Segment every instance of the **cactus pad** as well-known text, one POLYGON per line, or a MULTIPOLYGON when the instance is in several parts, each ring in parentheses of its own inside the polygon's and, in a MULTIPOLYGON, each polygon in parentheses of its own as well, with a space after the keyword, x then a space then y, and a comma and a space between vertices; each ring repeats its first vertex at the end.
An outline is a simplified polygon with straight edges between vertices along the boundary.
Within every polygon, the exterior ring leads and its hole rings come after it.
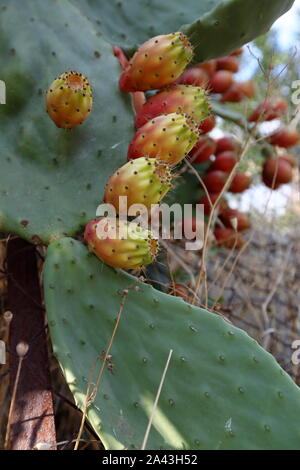
POLYGON ((271 356, 246 334, 218 316, 187 304, 183 300, 159 292, 128 274, 105 266, 79 242, 68 238, 54 241, 48 248, 44 279, 46 305, 54 350, 78 405, 83 407, 89 374, 97 358, 100 358, 91 381, 95 381, 119 311, 124 289, 129 289, 112 347, 110 361, 105 370, 95 399, 88 411, 88 418, 107 449, 140 448, 169 351, 173 348, 173 354, 163 387, 146 449, 300 449, 300 390, 271 356))

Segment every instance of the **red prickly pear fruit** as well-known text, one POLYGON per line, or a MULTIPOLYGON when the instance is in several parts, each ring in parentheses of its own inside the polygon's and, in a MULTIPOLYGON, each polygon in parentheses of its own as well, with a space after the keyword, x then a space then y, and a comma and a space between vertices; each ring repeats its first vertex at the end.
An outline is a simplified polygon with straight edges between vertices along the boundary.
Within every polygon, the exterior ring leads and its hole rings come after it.
POLYGON ((169 165, 154 158, 142 157, 128 162, 116 171, 109 179, 105 187, 104 202, 113 204, 118 214, 120 210, 119 203, 119 196, 127 196, 127 207, 137 204, 143 204, 147 209, 151 209, 151 204, 158 204, 171 187, 171 173, 169 165))
POLYGON ((255 88, 254 83, 250 80, 251 81, 243 82, 239 82, 233 83, 233 84, 223 95, 221 99, 221 102, 240 102, 246 98, 253 98, 255 95, 255 88))
POLYGON ((278 156, 278 158, 283 160, 287 162, 291 165, 292 168, 295 168, 297 165, 297 163, 295 159, 292 155, 286 154, 282 154, 278 156))
POLYGON ((150 39, 141 46, 130 60, 128 65, 121 74, 119 82, 120 88, 125 92, 129 92, 153 90, 161 88, 174 82, 182 73, 193 57, 193 48, 186 36, 180 32, 176 32, 171 34, 157 36, 150 39))
POLYGON ((232 228, 240 232, 248 230, 251 226, 250 220, 247 214, 241 212, 237 210, 229 208, 225 209, 220 215, 220 218, 224 225, 228 228, 232 228))
POLYGON ((275 183, 275 182, 271 180, 263 174, 262 176, 262 180, 265 185, 266 186, 271 189, 274 190, 280 189, 281 185, 280 183, 275 183))
POLYGON ((232 72, 224 70, 220 70, 216 72, 215 72, 210 79, 209 85, 210 89, 213 93, 224 93, 230 88, 234 81, 232 72))
POLYGON ((210 114, 210 106, 207 93, 202 87, 196 87, 189 85, 173 85, 159 92, 148 99, 136 116, 136 128, 140 127, 153 118, 162 114, 167 114, 175 112, 186 114, 188 115, 198 124, 210 114))
POLYGON ((196 67, 201 69, 205 71, 209 76, 211 76, 215 73, 217 68, 217 63, 215 59, 208 61, 198 65, 196 67))
POLYGON ((268 121, 279 118, 288 110, 288 105, 286 101, 281 98, 276 99, 267 99, 258 105, 255 109, 251 114, 248 119, 249 122, 268 121))
POLYGON ((228 56, 217 59, 217 70, 226 70, 231 72, 234 73, 238 72, 239 68, 239 62, 237 58, 237 57, 230 55, 232 56, 228 56))
POLYGON ((62 74, 52 82, 46 94, 46 100, 47 112, 58 128, 72 129, 87 119, 92 109, 92 93, 90 85, 87 79, 80 73, 74 71, 70 71, 62 74))
POLYGON ((203 179, 203 182, 206 187, 208 192, 211 193, 220 193, 222 190, 225 184, 228 177, 228 174, 224 172, 220 171, 212 171, 205 175, 203 179))
POLYGON ((184 72, 177 83, 183 84, 185 85, 202 86, 206 88, 208 84, 209 80, 209 76, 207 72, 199 67, 192 67, 184 72))
POLYGON ((121 219, 105 217, 91 220, 85 228, 84 238, 90 251, 92 252, 106 264, 113 267, 125 269, 137 269, 143 266, 154 262, 158 249, 158 242, 153 237, 150 231, 142 229, 138 224, 121 219))
POLYGON ((169 164, 174 165, 178 163, 187 155, 197 142, 199 137, 199 132, 195 123, 186 115, 175 113, 163 115, 157 117, 148 122, 138 129, 129 146, 128 153, 128 159, 135 159, 146 155, 152 158, 156 158, 169 164))
POLYGON ((245 245, 245 241, 242 236, 233 229, 227 228, 216 227, 214 231, 217 246, 223 246, 228 249, 240 249, 245 245))
POLYGON ((206 161, 210 159, 210 157, 214 154, 216 149, 216 145, 215 141, 211 138, 207 136, 201 136, 197 143, 191 151, 189 155, 190 155, 191 161, 193 163, 201 163, 206 161))
POLYGON ((299 142, 300 136, 297 130, 291 129, 287 127, 282 127, 270 137, 270 141, 271 145, 278 146, 284 148, 289 148, 294 146, 299 142))
POLYGON ((226 151, 231 151, 238 152, 236 151, 240 150, 240 146, 238 142, 231 137, 226 136, 217 140, 217 145, 216 154, 222 153, 226 151))
POLYGON ((230 186, 228 190, 228 191, 234 193, 239 193, 243 192, 249 188, 251 184, 252 180, 250 176, 245 173, 236 173, 233 178, 230 186))
POLYGON ((209 116, 200 123, 199 128, 201 134, 206 134, 208 133, 215 127, 216 123, 216 118, 213 114, 209 116))
POLYGON ((233 56, 241 56, 239 55, 243 54, 244 50, 243 48, 240 48, 234 51, 229 55, 233 56))
MULTIPOLYGON (((209 197, 205 195, 199 200, 198 204, 202 204, 204 207, 204 214, 208 216, 210 215, 212 208, 211 203, 213 205, 215 204, 219 196, 219 193, 209 193, 209 197), (211 205, 209 201, 209 199, 210 197, 211 205)), ((219 203, 217 208, 216 209, 218 213, 222 213, 228 206, 227 207, 227 202, 226 200, 222 198, 219 203)))
POLYGON ((219 153, 216 158, 212 163, 208 171, 212 171, 217 170, 222 171, 226 173, 230 173, 236 165, 237 161, 233 152, 231 151, 224 151, 226 152, 219 153))
POLYGON ((292 182, 293 173, 292 166, 285 160, 279 157, 275 158, 270 158, 266 160, 263 166, 263 180, 268 182, 271 186, 274 185, 286 184, 292 182))

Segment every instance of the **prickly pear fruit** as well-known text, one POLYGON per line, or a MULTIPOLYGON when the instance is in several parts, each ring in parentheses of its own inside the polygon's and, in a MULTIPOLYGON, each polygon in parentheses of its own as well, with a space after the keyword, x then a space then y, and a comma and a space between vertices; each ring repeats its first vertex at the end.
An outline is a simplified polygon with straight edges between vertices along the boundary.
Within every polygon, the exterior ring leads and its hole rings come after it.
POLYGON ((164 161, 171 165, 177 164, 187 155, 197 142, 199 137, 199 132, 197 126, 192 119, 185 115, 177 113, 170 113, 172 114, 162 115, 157 117, 148 122, 138 129, 129 146, 128 153, 128 160, 146 156, 164 161))
POLYGON ((293 168, 297 166, 297 163, 295 159, 292 155, 288 154, 281 154, 277 157, 281 159, 282 159, 290 164, 293 168))
POLYGON ((89 83, 86 77, 81 74, 74 71, 70 71, 62 74, 53 81, 46 94, 46 98, 47 112, 56 125, 60 128, 71 129, 82 123, 87 119, 92 109, 92 91, 89 83))
POLYGON ((154 90, 163 87, 172 83, 179 77, 193 57, 193 48, 186 36, 180 32, 170 34, 157 36, 150 39, 143 44, 134 55, 127 66, 121 74, 119 84, 121 89, 126 92, 154 90))
POLYGON ((158 242, 152 236, 151 232, 143 229, 135 223, 121 219, 104 217, 90 221, 85 228, 84 238, 88 245, 89 250, 92 252, 105 263, 111 266, 124 269, 137 269, 154 261, 158 250, 158 242))
POLYGON ((228 177, 228 174, 224 172, 220 171, 212 171, 205 175, 203 179, 203 182, 206 187, 208 192, 211 193, 220 193, 222 190, 225 184, 228 177))
POLYGON ((221 93, 225 93, 232 85, 234 81, 232 72, 225 70, 220 70, 216 72, 215 72, 210 79, 209 85, 212 92, 217 94, 221 93))
POLYGON ((143 204, 147 209, 151 209, 151 204, 158 204, 171 187, 171 173, 169 165, 154 158, 142 157, 128 162, 116 171, 109 179, 105 187, 104 202, 112 204, 118 213, 120 212, 119 199, 120 196, 127 196, 127 208, 135 204, 143 204))
POLYGON ((284 158, 270 158, 265 161, 263 168, 263 181, 270 187, 274 186, 277 190, 278 185, 282 184, 286 184, 291 182, 293 174, 292 167, 288 161, 283 159, 284 158))
POLYGON ((233 152, 231 151, 224 151, 226 152, 219 153, 216 158, 212 163, 209 168, 209 171, 212 171, 217 170, 222 171, 226 173, 230 173, 236 165, 237 161, 233 152))
POLYGON ((243 192, 249 188, 252 182, 251 178, 248 174, 244 173, 236 173, 233 178, 230 186, 228 190, 228 191, 234 193, 239 193, 243 192))
POLYGON ((153 118, 162 114, 167 114, 175 112, 187 114, 198 124, 210 114, 210 106, 207 93, 202 87, 196 87, 189 85, 173 85, 159 92, 148 99, 136 116, 136 128, 140 127, 153 118))
POLYGON ((183 298, 186 301, 188 301, 189 297, 191 294, 187 287, 183 284, 176 282, 174 282, 170 287, 169 294, 174 296, 183 298))
POLYGON ((194 163, 201 163, 206 161, 210 159, 210 157, 214 154, 216 149, 216 145, 215 141, 211 138, 207 136, 201 136, 195 146, 190 153, 191 162, 194 163))
POLYGON ((300 136, 297 130, 291 129, 288 127, 282 127, 270 137, 270 143, 273 145, 278 146, 284 148, 289 148, 295 146, 298 142, 300 138, 300 136))
POLYGON ((267 99, 258 105, 255 109, 251 114, 248 119, 249 122, 268 121, 279 118, 288 110, 288 105, 286 101, 281 98, 276 99, 267 99))

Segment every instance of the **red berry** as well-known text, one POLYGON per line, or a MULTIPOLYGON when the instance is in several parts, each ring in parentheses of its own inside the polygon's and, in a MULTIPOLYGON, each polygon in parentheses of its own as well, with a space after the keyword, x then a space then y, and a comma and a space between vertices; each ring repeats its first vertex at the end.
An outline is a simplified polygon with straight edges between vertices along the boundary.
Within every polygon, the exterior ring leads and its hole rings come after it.
POLYGON ((220 215, 221 220, 227 228, 235 228, 234 224, 233 219, 236 219, 237 223, 237 225, 236 230, 240 232, 244 231, 249 229, 251 225, 248 215, 237 210, 229 208, 225 209, 220 215))
POLYGON ((208 61, 198 65, 197 67, 203 69, 210 77, 215 71, 216 73, 217 64, 216 60, 212 60, 208 61))
POLYGON ((231 183, 230 187, 228 191, 234 193, 240 193, 248 189, 251 183, 251 177, 248 175, 244 173, 236 173, 231 183))
POLYGON ((281 98, 276 99, 267 99, 258 105, 249 117, 248 120, 249 122, 266 121, 270 121, 278 118, 282 116, 288 109, 288 105, 286 101, 281 98))
POLYGON ((290 164, 293 168, 297 166, 297 163, 295 159, 292 155, 286 154, 282 154, 277 158, 282 159, 290 164))
POLYGON ((209 171, 218 170, 222 171, 226 173, 230 173, 233 169, 236 164, 237 161, 232 151, 224 151, 226 152, 219 153, 214 161, 211 165, 209 169, 209 171))
POLYGON ((224 70, 220 70, 220 71, 215 72, 212 76, 209 83, 211 91, 214 93, 223 93, 228 90, 233 83, 233 73, 229 71, 224 70))
POLYGON ((240 146, 238 142, 231 137, 226 136, 217 140, 217 146, 216 153, 217 155, 225 151, 238 151, 240 146))
POLYGON ((199 139, 197 143, 190 153, 191 161, 193 163, 201 163, 206 161, 210 159, 210 157, 214 154, 216 149, 216 145, 215 141, 211 138, 207 136, 204 136, 199 139))
POLYGON ((208 74, 205 70, 198 67, 192 67, 184 72, 182 76, 179 79, 178 83, 186 85, 202 86, 207 87, 209 80, 209 76, 208 74))
POLYGON ((225 57, 224 57, 217 59, 217 70, 226 70, 234 73, 238 72, 239 68, 239 62, 236 56, 227 56, 225 57))
POLYGON ((200 123, 199 128, 199 129, 202 134, 206 134, 208 133, 215 127, 216 123, 216 118, 214 115, 210 115, 200 123))
POLYGON ((269 183, 272 187, 272 182, 276 185, 285 184, 290 183, 292 179, 293 173, 291 165, 285 160, 281 158, 270 158, 265 161, 263 167, 263 181, 269 183))
MULTIPOLYGON (((198 204, 202 204, 204 207, 204 214, 208 216, 211 212, 212 206, 210 205, 214 205, 217 200, 219 196, 219 193, 209 193, 211 204, 210 203, 209 200, 208 196, 204 195, 199 201, 198 204)), ((224 210, 226 210, 228 206, 227 207, 227 202, 226 200, 222 198, 219 203, 218 205, 217 212, 220 213, 224 210)))
POLYGON ((254 85, 252 81, 248 81, 246 82, 239 82, 233 83, 233 84, 223 95, 221 99, 221 102, 241 102, 243 99, 248 98, 253 98, 255 95, 255 89, 254 85))
POLYGON ((217 241, 217 245, 219 246, 223 246, 229 249, 240 249, 244 246, 245 242, 245 241, 241 236, 241 235, 234 230, 233 229, 218 227, 214 229, 214 234, 217 241))
POLYGON ((229 175, 224 172, 220 171, 214 171, 210 172, 204 176, 203 181, 209 193, 220 193, 222 190, 225 184, 228 177, 228 176, 229 175))
POLYGON ((270 141, 271 145, 278 146, 284 148, 289 148, 295 146, 298 142, 300 138, 300 137, 299 133, 295 130, 290 129, 287 127, 282 127, 275 133, 270 137, 270 141))

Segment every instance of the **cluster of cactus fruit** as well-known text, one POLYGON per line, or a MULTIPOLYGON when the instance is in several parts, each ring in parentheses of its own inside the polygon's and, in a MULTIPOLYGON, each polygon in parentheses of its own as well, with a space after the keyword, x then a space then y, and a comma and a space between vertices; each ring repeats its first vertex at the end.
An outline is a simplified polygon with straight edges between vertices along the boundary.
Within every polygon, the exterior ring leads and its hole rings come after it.
MULTIPOLYGON (((215 140, 208 134, 216 127, 216 118, 210 109, 209 94, 223 102, 238 102, 255 97, 255 87, 252 81, 240 82, 234 80, 234 75, 239 69, 239 59, 244 49, 235 50, 231 55, 209 61, 186 69, 193 57, 193 48, 186 36, 180 32, 152 37, 141 46, 129 61, 121 51, 120 62, 123 69, 120 76, 119 85, 122 91, 142 96, 142 102, 136 108, 136 132, 129 145, 127 155, 128 162, 116 171, 107 182, 104 193, 104 202, 113 206, 119 216, 121 195, 127 199, 127 207, 143 204, 151 213, 151 205, 159 203, 172 186, 173 168, 187 158, 194 164, 209 162, 203 181, 205 193, 198 203, 204 205, 204 214, 209 216, 230 176, 231 180, 228 191, 235 194, 243 192, 250 187, 252 179, 248 173, 236 172, 242 151, 242 145, 231 135, 215 140), (146 99, 143 92, 157 91, 146 99)), ((97 225, 103 219, 99 218, 89 222, 85 232, 85 240, 92 251, 109 265, 126 269, 140 267, 155 260, 158 248, 150 231, 138 232, 139 243, 135 243, 130 234, 136 232, 138 226, 133 222, 129 222, 132 229, 128 230, 129 221, 119 218, 116 224, 122 235, 117 235, 118 243, 112 242, 110 230, 97 236, 97 225)), ((70 129, 82 123, 92 110, 92 91, 87 79, 82 74, 72 71, 60 75, 52 84, 47 93, 47 111, 58 127, 70 129)), ((241 233, 250 228, 249 216, 229 207, 224 197, 217 210, 218 218, 214 228, 215 244, 231 249, 239 249, 245 244, 241 233)), ((273 190, 291 181, 295 163, 291 155, 283 154, 266 160, 263 167, 263 182, 273 190)), ((248 117, 250 125, 281 118, 287 110, 287 103, 282 98, 263 100, 248 117)), ((297 131, 283 126, 268 138, 268 144, 287 149, 298 143, 299 135, 297 131)), ((110 228, 114 221, 107 219, 107 223, 110 228)))
MULTIPOLYGON (((160 90, 143 105, 136 117, 137 131, 128 148, 128 161, 111 176, 107 182, 104 193, 104 203, 112 205, 119 217, 121 210, 121 196, 126 197, 127 208, 141 204, 151 211, 152 206, 159 203, 172 186, 172 167, 182 161, 194 147, 199 137, 199 124, 211 113, 205 90, 200 87, 172 84, 182 73, 193 56, 193 49, 188 39, 180 32, 154 37, 141 46, 128 63, 124 60, 125 67, 121 74, 119 82, 121 89, 125 92, 143 92, 149 90, 160 90)), ((149 230, 142 230, 140 226, 134 222, 127 220, 128 213, 124 213, 126 218, 100 217, 89 222, 86 228, 84 237, 89 249, 108 265, 125 269, 136 269, 154 261, 158 250, 158 244, 149 230)), ((47 92, 47 106, 49 115, 59 127, 71 128, 82 122, 90 114, 92 94, 87 81, 81 74, 70 72, 58 77, 47 92)))

